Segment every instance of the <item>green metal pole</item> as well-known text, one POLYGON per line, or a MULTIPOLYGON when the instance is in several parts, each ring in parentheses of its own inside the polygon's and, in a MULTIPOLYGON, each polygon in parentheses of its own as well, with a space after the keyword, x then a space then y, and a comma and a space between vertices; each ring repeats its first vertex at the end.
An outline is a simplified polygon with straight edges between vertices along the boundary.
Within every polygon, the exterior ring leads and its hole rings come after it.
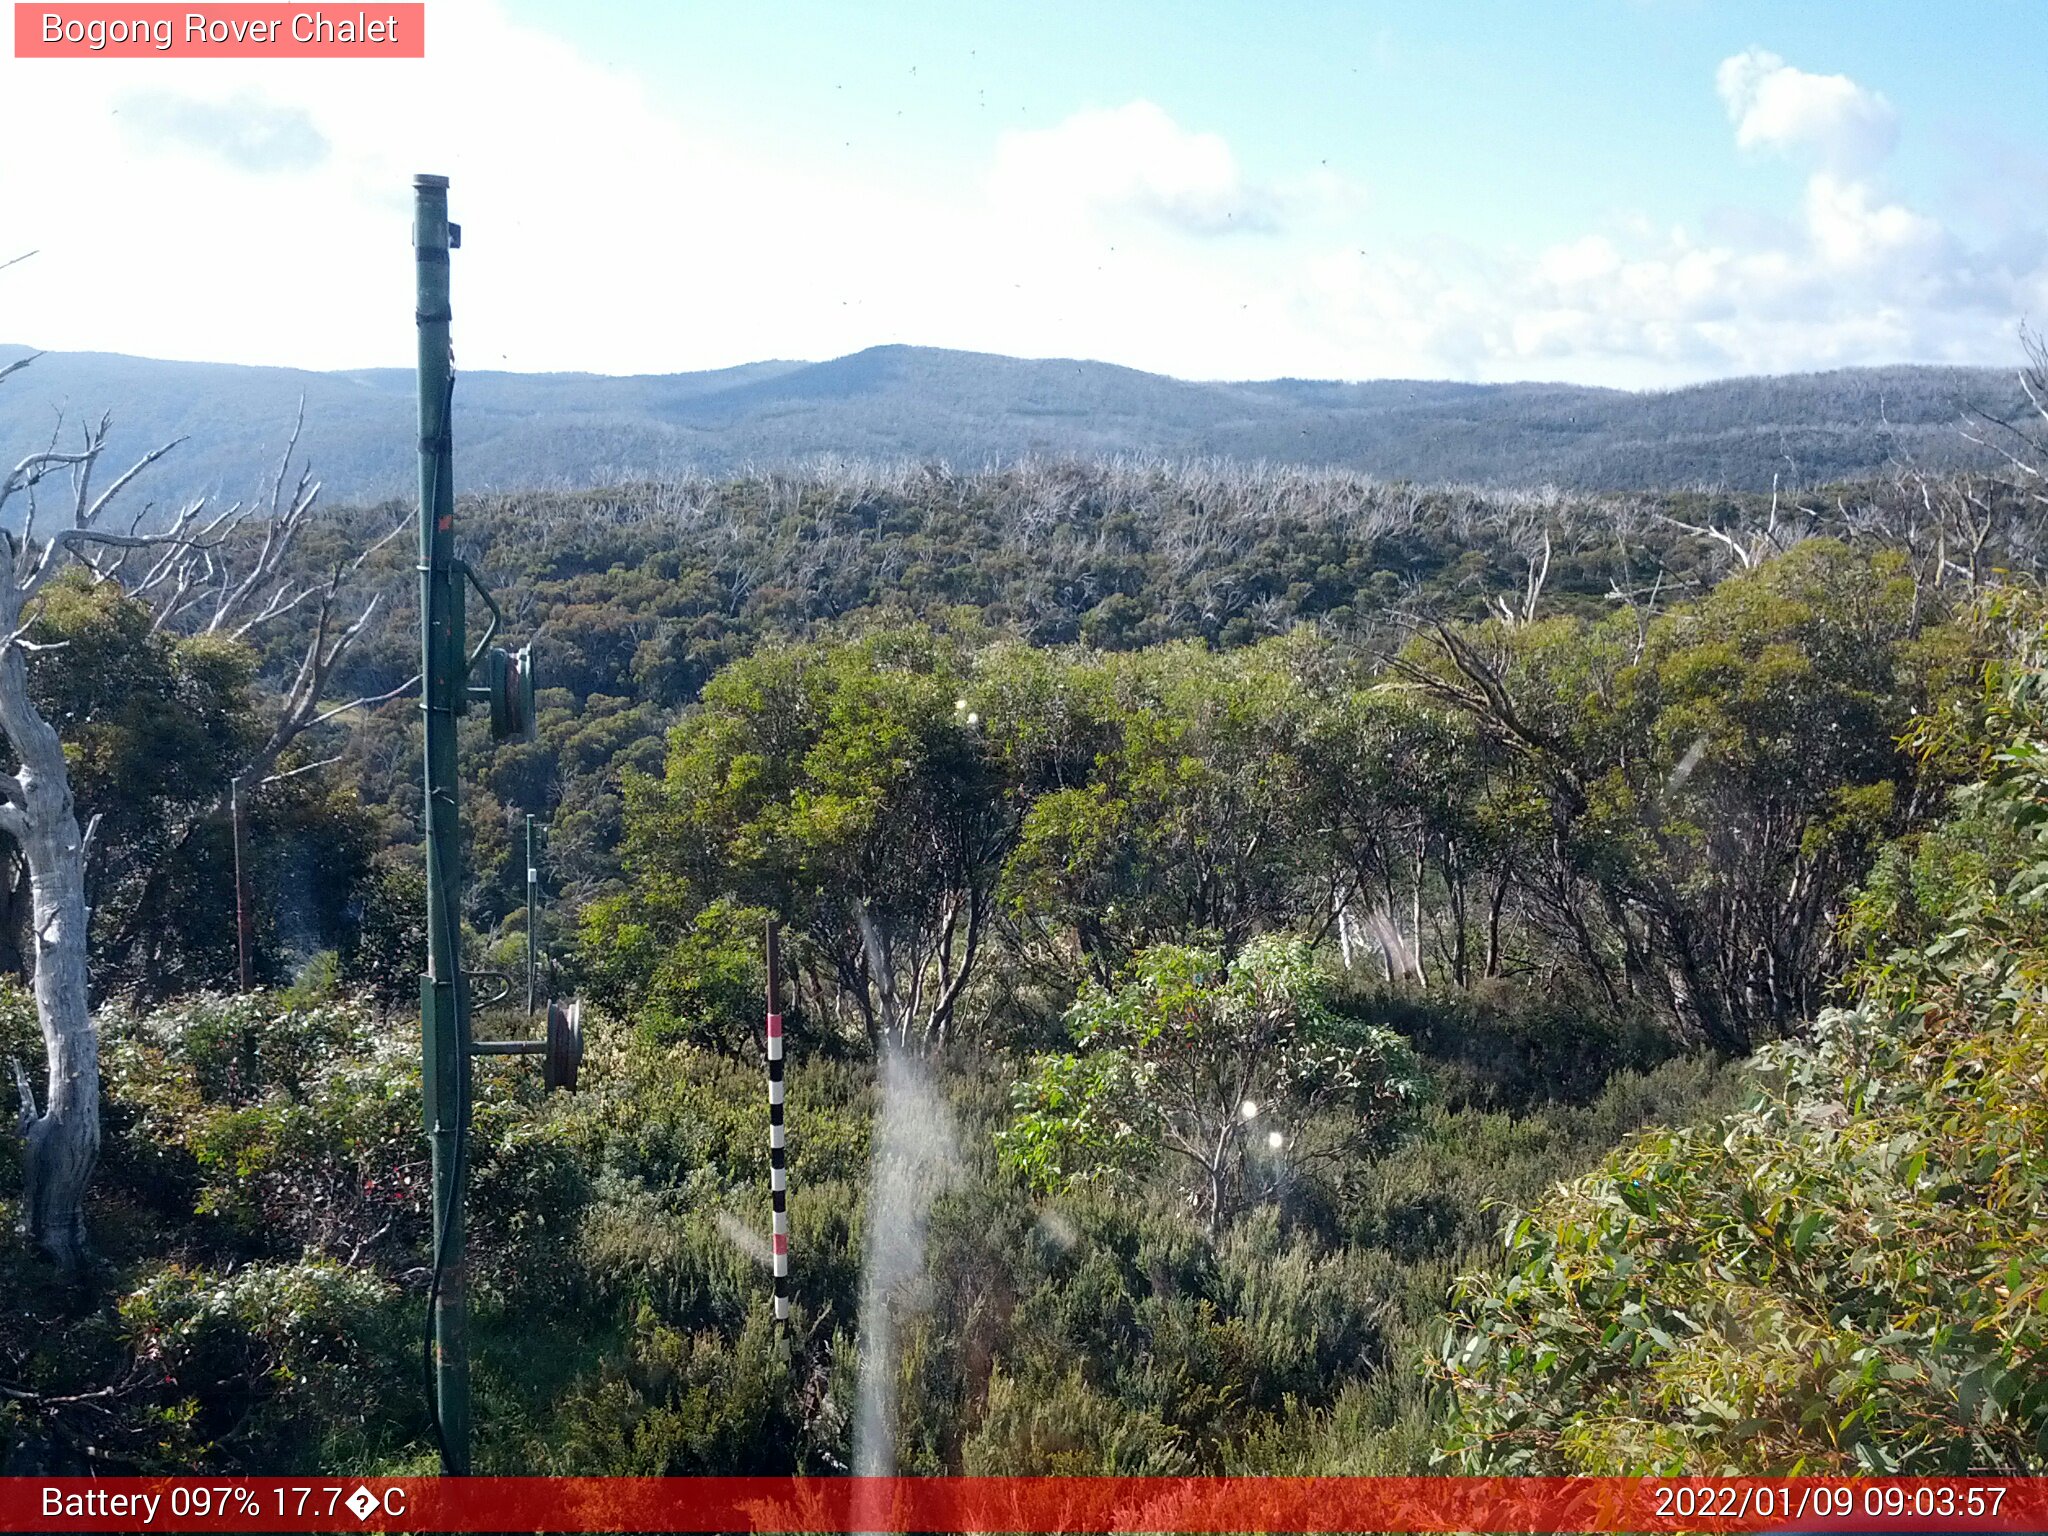
POLYGON ((537 934, 538 872, 535 823, 535 817, 529 812, 525 817, 527 909, 526 913, 527 1013, 531 1022, 537 1006, 537 934))
POLYGON ((470 1063, 467 999, 462 981, 458 906, 461 849, 457 787, 457 718, 467 690, 462 594, 454 567, 452 449, 449 431, 452 367, 449 298, 449 253, 452 243, 445 176, 415 177, 416 322, 418 334, 419 556, 423 697, 428 969, 422 985, 423 1100, 432 1156, 435 1246, 432 1298, 434 1399, 445 1473, 469 1473, 469 1384, 464 1263, 464 1194, 470 1063))

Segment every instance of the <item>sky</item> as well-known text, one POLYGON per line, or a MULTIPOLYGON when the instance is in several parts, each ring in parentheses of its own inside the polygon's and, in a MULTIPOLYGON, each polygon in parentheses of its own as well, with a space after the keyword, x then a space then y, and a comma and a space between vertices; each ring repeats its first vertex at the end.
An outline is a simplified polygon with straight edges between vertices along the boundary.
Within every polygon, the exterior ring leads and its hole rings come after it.
POLYGON ((0 59, 0 258, 37 253, 0 273, 0 342, 323 369, 411 364, 410 176, 445 173, 465 238, 452 274, 460 367, 671 373, 773 358, 825 359, 886 342, 1101 360, 1193 379, 1420 377, 1666 388, 1709 378, 1895 362, 2014 363, 2023 321, 2048 329, 2048 115, 2041 112, 2048 6, 2017 0, 1964 5, 1597 0, 1576 3, 1020 0, 749 0, 428 0, 425 60, 0 59))

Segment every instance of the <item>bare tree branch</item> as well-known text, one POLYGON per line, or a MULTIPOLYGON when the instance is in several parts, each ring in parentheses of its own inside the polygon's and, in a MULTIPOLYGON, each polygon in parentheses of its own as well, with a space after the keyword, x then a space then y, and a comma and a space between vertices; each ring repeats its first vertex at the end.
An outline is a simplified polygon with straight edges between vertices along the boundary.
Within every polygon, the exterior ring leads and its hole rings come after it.
POLYGON ((340 755, 331 757, 308 763, 283 772, 271 774, 260 781, 260 785, 268 785, 282 782, 296 776, 340 763, 345 759, 340 755))
POLYGON ((403 683, 380 695, 362 697, 326 710, 307 723, 309 729, 354 710, 375 707, 407 694, 420 683, 420 674, 415 673, 403 683))
MULTIPOLYGON (((115 480, 93 503, 80 514, 77 525, 81 528, 89 528, 98 518, 112 499, 141 473, 187 439, 180 436, 152 449, 115 480)), ((108 420, 104 418, 96 442, 103 443, 108 420)))

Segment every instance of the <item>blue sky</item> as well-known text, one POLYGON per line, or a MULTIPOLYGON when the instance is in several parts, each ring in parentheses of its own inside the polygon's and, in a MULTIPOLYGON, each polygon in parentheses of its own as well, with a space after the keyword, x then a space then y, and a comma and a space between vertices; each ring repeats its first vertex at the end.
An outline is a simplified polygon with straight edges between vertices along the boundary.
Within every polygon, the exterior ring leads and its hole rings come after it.
POLYGON ((1730 374, 1897 361, 2011 362, 2021 321, 2048 322, 2048 123, 2039 112, 2048 7, 2023 3, 1738 5, 1669 0, 1560 4, 824 4, 431 0, 425 63, 0 62, 0 134, 66 141, 66 156, 0 159, 1 245, 42 251, 0 280, 0 340, 323 367, 405 362, 404 184, 411 169, 447 170, 471 242, 460 259, 458 342, 495 367, 668 372, 900 342, 1107 360, 1189 376, 1552 378, 1641 387, 1730 374), (279 238, 225 261, 220 234, 254 212, 279 238))
MULTIPOLYGON (((1707 4, 1700 0, 1600 0, 1596 3, 1104 3, 678 4, 668 0, 617 0, 577 15, 572 35, 594 58, 637 75, 673 110, 706 128, 726 127, 786 151, 939 184, 971 177, 1001 130, 1051 126, 1076 111, 1150 99, 1187 126, 1223 134, 1252 176, 1278 177, 1326 163, 1376 192, 1375 224, 1393 232, 1536 244, 1563 239, 1623 210, 1680 222, 1718 204, 1771 210, 1797 191, 1793 168, 1736 151, 1712 78, 1719 60, 1760 45, 1815 73, 1844 73, 1884 93, 1910 122, 1893 165, 1903 188, 1936 203, 1968 172, 1972 141, 1992 132, 2048 161, 2041 61, 2048 58, 2048 9, 2038 4, 1707 4)), ((541 27, 559 27, 563 8, 549 0, 516 0, 510 13, 541 27)))

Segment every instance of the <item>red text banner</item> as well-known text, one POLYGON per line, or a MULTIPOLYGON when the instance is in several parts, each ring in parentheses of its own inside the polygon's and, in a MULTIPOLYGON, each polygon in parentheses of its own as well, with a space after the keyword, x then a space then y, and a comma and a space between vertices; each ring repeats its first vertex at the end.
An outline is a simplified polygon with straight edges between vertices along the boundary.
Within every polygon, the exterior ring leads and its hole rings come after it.
POLYGON ((261 3, 197 4, 37 4, 18 1, 14 5, 14 53, 17 58, 417 58, 425 57, 425 4, 419 3, 320 6, 261 3))
POLYGON ((0 1478, 0 1532, 202 1531, 905 1532, 1529 1532, 2048 1532, 2048 1479, 1971 1479, 1023 1478, 342 1479, 338 1478, 100 1479, 0 1478))

